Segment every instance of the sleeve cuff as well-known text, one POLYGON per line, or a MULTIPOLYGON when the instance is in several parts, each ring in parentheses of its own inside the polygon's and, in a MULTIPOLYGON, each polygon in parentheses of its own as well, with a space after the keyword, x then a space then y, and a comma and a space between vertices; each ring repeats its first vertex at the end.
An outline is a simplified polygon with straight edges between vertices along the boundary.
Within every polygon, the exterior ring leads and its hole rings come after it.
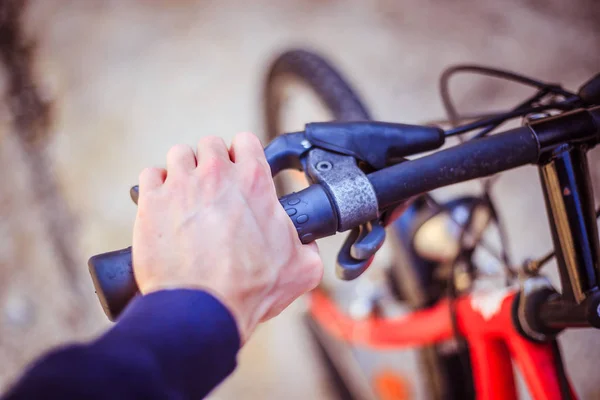
POLYGON ((116 341, 121 343, 126 342, 133 346, 142 346, 154 357, 167 384, 173 389, 182 393, 205 395, 233 371, 236 365, 236 357, 240 347, 240 338, 235 320, 229 310, 218 300, 209 293, 198 290, 177 289, 160 291, 136 298, 125 311, 114 327, 98 341, 102 346, 116 341))

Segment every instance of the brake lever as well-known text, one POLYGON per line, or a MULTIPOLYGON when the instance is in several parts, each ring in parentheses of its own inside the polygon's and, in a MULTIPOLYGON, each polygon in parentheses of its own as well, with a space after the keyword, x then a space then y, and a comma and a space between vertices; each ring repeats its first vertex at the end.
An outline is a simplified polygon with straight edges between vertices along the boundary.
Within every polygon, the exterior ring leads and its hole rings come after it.
POLYGON ((305 126, 305 136, 313 146, 340 154, 347 155, 366 163, 376 170, 403 161, 403 157, 439 148, 444 144, 445 138, 444 131, 437 127, 368 121, 348 122, 328 122, 310 123, 305 126))
POLYGON ((339 252, 337 257, 336 274, 340 279, 347 280, 353 280, 360 276, 371 264, 377 251, 381 248, 385 239, 385 229, 378 220, 375 220, 352 229, 339 252))
MULTIPOLYGON (((343 279, 354 279, 364 272, 383 243, 385 236, 383 226, 388 212, 380 215, 376 193, 365 173, 358 165, 358 160, 376 169, 389 163, 391 159, 407 151, 424 150, 439 146, 442 141, 439 131, 398 124, 354 123, 343 124, 331 123, 307 125, 307 131, 291 133, 279 136, 264 149, 273 176, 286 169, 304 170, 313 184, 301 191, 284 196, 279 200, 295 226, 302 244, 348 230, 352 230, 338 256, 338 275, 343 279), (365 141, 357 134, 361 131, 367 132, 369 140, 365 141), (326 140, 327 129, 332 133, 331 140, 326 140), (348 141, 343 140, 346 133, 348 141)), ((137 287, 133 274, 131 247, 118 251, 91 256, 88 264, 97 294, 108 318, 114 320, 137 293, 137 287)), ((139 186, 133 186, 130 191, 131 200, 137 204, 139 197, 139 186)))
MULTIPOLYGON (((377 218, 377 203, 364 174, 359 168, 354 156, 321 149, 313 146, 311 139, 318 140, 318 132, 327 127, 334 130, 341 126, 328 123, 323 124, 307 124, 305 132, 298 132, 279 136, 265 148, 265 155, 270 165, 273 177, 285 169, 305 170, 311 181, 321 183, 327 188, 340 214, 338 230, 343 231, 355 226, 358 218, 364 218, 365 212, 375 218, 368 223, 354 227, 338 255, 337 274, 341 279, 349 280, 357 278, 368 268, 375 254, 383 244, 385 237, 385 230, 377 218), (349 196, 355 196, 361 202, 353 201, 354 209, 347 204, 349 196), (348 182, 357 184, 353 188, 348 182)), ((387 152, 383 152, 377 156, 383 160, 387 152)))
MULTIPOLYGON (((338 254, 336 268, 336 276, 341 279, 346 280, 352 280, 358 277, 369 267, 373 260, 375 252, 363 260, 352 256, 352 247, 357 243, 361 242, 369 233, 363 224, 362 225, 351 230, 338 254)), ((367 253, 362 255, 368 255, 367 253)))
POLYGON ((381 247, 385 240, 386 232, 381 223, 377 220, 374 220, 366 224, 360 225, 361 234, 352 245, 350 248, 350 256, 356 259, 363 260, 367 259, 374 255, 381 247))
POLYGON ((266 159, 271 168, 271 172, 273 177, 285 169, 295 169, 301 171, 305 170, 302 164, 303 158, 309 150, 313 147, 311 143, 303 132, 296 132, 279 136, 266 146, 264 150, 266 159))
MULTIPOLYGON (((348 246, 343 247, 338 258, 338 274, 341 279, 354 279, 360 275, 369 265, 363 261, 371 259, 384 243, 386 234, 383 226, 378 220, 374 220, 357 228, 361 232, 355 237, 350 234, 347 240, 348 246)), ((290 161, 296 157, 299 162, 301 152, 298 145, 294 151, 288 151, 286 156, 275 149, 271 148, 271 158, 282 160, 277 163, 278 167, 290 168, 297 161, 290 161)), ((137 205, 139 196, 139 186, 135 185, 130 190, 130 196, 133 202, 137 205)), ((300 138, 300 143, 304 140, 300 135, 295 136, 296 144, 300 138)), ((305 144, 300 144, 303 148, 310 148, 305 144)), ((281 203, 283 207, 287 209, 285 203, 281 203)))

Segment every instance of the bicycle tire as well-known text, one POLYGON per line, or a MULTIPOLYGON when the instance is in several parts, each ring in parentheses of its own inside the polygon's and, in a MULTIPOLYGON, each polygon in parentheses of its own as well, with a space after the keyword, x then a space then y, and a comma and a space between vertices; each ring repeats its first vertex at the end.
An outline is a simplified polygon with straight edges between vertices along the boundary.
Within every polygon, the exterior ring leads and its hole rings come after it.
MULTIPOLYGON (((331 64, 318 54, 307 50, 295 49, 283 53, 272 63, 267 75, 263 92, 265 128, 267 138, 269 142, 282 133, 281 126, 282 92, 278 84, 282 79, 290 77, 301 82, 310 89, 330 112, 337 121, 365 121, 371 119, 370 113, 348 82, 331 64)), ((426 380, 432 387, 436 387, 433 392, 435 398, 447 398, 444 393, 453 389, 447 387, 443 388, 439 387, 442 381, 448 381, 444 377, 440 376, 442 369, 436 364, 441 362, 435 346, 428 346, 418 350, 423 366, 421 373, 426 374, 426 380)), ((339 384, 339 373, 333 374, 331 370, 331 361, 324 356, 325 352, 322 348, 321 356, 332 374, 332 379, 339 384)), ((400 270, 404 278, 414 282, 414 287, 422 289, 422 285, 416 281, 416 273, 405 274, 400 270)), ((285 193, 285 183, 280 180, 276 180, 277 191, 281 194, 285 193)), ((347 391, 342 390, 345 396, 347 391)), ((448 382, 445 386, 453 384, 448 382)))
POLYGON ((298 79, 307 85, 320 99, 333 115, 335 120, 343 121, 364 120, 370 120, 370 113, 360 100, 358 96, 345 79, 323 58, 315 53, 305 50, 298 49, 284 52, 273 62, 267 76, 264 92, 265 116, 267 140, 273 140, 279 133, 280 122, 279 117, 279 112, 281 108, 281 97, 276 85, 277 80, 287 76, 291 76, 298 79))

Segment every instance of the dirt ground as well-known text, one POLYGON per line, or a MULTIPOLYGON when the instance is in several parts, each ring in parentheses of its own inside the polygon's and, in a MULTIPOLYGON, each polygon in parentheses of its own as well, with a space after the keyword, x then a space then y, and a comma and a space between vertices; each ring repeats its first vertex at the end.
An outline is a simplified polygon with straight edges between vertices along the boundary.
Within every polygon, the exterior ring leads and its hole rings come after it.
MULTIPOLYGON (((129 246, 135 209, 127 194, 142 167, 163 164, 166 150, 175 143, 194 144, 202 135, 217 134, 228 140, 237 132, 249 130, 262 135, 261 88, 268 64, 280 51, 292 47, 312 48, 328 56, 354 83, 377 119, 415 123, 444 115, 437 91, 438 77, 443 68, 453 63, 474 62, 511 69, 574 89, 600 69, 600 4, 594 1, 480 1, 386 0, 358 1, 273 0, 117 1, 30 0, 23 22, 24 37, 37 43, 31 51, 31 76, 40 99, 49 105, 48 139, 32 146, 19 136, 24 128, 16 124, 14 99, 9 94, 0 105, 0 342, 0 390, 5 389, 25 365, 50 346, 94 337, 110 325, 97 304, 85 262, 91 254, 129 246)), ((331 391, 301 323, 302 302, 296 303, 280 317, 262 327, 241 353, 239 369, 211 397, 215 399, 330 399, 331 391)), ((510 236, 510 245, 515 261, 545 253, 551 244, 536 169, 530 166, 504 174, 495 189, 510 236)), ((562 338, 567 367, 581 398, 600 398, 595 365, 600 357, 600 336, 592 330, 568 331, 562 338)), ((513 85, 493 81, 457 79, 453 87, 460 110, 480 111, 512 106, 527 92, 513 85)), ((327 117, 307 99, 301 97, 290 105, 289 128, 300 129, 303 123, 327 117)), ((340 241, 332 238, 320 244, 330 271, 340 241)), ((0 90, 10 94, 13 72, 6 64, 0 74, 0 90)), ((465 185, 442 192, 443 196, 473 188, 465 185)), ((596 176, 600 162, 594 156, 590 167, 596 176)))

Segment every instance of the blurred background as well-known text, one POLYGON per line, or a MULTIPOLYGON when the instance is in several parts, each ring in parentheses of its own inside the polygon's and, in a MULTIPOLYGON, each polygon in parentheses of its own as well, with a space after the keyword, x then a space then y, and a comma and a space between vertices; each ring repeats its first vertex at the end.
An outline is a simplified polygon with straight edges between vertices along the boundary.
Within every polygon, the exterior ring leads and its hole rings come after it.
MULTIPOLYGON (((481 0, 477 1, 391 0, 188 1, 146 0, 4 0, 0 2, 0 92, 0 256, 0 390, 5 390, 26 364, 48 348, 69 341, 91 339, 110 326, 97 301, 85 263, 90 255, 130 245, 135 209, 127 193, 143 166, 162 165, 167 148, 179 142, 194 145, 201 136, 218 134, 229 140, 238 131, 263 132, 262 88, 268 66, 281 51, 294 47, 314 49, 332 61, 359 91, 377 120, 416 123, 444 116, 436 85, 442 69, 453 63, 474 62, 513 70, 574 89, 600 70, 600 4, 596 1, 481 0)), ((331 386, 300 318, 305 306, 299 301, 279 317, 261 327, 241 353, 239 368, 210 398, 331 399, 331 386)), ((494 189, 510 235, 510 249, 516 261, 545 253, 551 243, 536 168, 528 167, 504 174, 494 189)), ((582 398, 600 398, 596 372, 600 351, 600 336, 589 329, 564 333, 563 352, 574 384, 582 398)), ((521 88, 491 80, 457 80, 453 85, 460 110, 482 111, 511 107, 524 96, 521 88)), ((327 114, 301 90, 286 103, 286 128, 300 130, 305 122, 327 119, 327 114)), ((335 238, 320 243, 325 263, 331 272, 341 239, 335 238)), ((441 196, 471 190, 472 186, 464 185, 441 192, 441 196)), ((600 158, 594 153, 590 164, 594 176, 598 176, 600 158)))

